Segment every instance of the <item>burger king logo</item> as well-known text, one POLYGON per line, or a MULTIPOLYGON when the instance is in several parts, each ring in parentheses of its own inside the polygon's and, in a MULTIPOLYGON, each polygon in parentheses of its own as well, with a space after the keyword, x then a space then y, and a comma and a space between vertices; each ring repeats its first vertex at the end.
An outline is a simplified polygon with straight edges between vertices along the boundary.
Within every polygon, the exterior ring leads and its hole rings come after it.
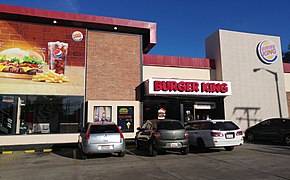
POLYGON ((62 57, 63 52, 59 49, 56 49, 53 53, 56 58, 58 58, 62 57))
POLYGON ((78 42, 82 41, 83 37, 83 34, 79 31, 74 31, 72 34, 72 39, 77 42, 78 42))
POLYGON ((259 57, 261 61, 267 64, 269 64, 273 63, 277 60, 278 56, 278 50, 276 46, 272 41, 268 40, 263 40, 265 41, 262 41, 258 44, 257 51, 259 57))

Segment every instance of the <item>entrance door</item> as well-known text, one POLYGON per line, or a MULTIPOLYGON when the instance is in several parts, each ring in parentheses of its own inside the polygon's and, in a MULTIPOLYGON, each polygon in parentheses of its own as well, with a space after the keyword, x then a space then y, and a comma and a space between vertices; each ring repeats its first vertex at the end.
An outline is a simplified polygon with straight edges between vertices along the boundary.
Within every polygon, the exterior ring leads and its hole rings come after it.
POLYGON ((0 100, 0 134, 14 134, 16 125, 15 124, 17 116, 16 117, 17 111, 17 103, 18 99, 13 96, 2 96, 0 100))
POLYGON ((151 119, 157 119, 158 117, 158 110, 161 108, 165 109, 166 111, 165 119, 172 119, 181 120, 180 113, 180 104, 177 102, 169 100, 164 101, 164 100, 161 101, 144 101, 143 104, 143 121, 145 121, 151 119))

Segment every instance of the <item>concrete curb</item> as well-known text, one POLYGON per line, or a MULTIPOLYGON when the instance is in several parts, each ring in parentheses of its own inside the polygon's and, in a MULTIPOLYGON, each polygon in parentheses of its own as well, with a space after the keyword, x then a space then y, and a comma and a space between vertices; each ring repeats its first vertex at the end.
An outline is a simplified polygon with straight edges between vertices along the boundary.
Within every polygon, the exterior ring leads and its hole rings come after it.
POLYGON ((8 151, 0 151, 0 154, 6 155, 13 154, 15 152, 31 153, 48 153, 54 151, 51 149, 35 149, 37 150, 33 149, 29 149, 31 150, 22 150, 8 151))

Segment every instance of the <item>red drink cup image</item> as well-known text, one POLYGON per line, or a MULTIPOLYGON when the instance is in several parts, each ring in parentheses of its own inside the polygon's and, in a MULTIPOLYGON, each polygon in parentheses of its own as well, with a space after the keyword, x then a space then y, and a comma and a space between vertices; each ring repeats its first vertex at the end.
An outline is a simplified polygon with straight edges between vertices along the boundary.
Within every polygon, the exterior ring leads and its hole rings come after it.
POLYGON ((66 43, 61 42, 57 41, 58 42, 48 42, 48 57, 49 69, 55 71, 55 73, 61 74, 65 74, 65 70, 67 57, 68 48, 68 44, 66 43))

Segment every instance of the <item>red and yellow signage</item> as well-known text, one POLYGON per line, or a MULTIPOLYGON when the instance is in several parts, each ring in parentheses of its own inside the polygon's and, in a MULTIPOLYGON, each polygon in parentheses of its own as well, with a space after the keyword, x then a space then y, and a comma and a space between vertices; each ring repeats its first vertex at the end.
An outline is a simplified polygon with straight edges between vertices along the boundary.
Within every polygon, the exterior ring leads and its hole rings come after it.
POLYGON ((167 95, 165 94, 172 95, 174 94, 179 95, 215 95, 224 96, 231 95, 231 84, 230 82, 218 81, 202 81, 188 80, 166 79, 156 79, 152 78, 150 79, 149 80, 149 94, 162 94, 167 95))
POLYGON ((11 21, 4 20, 0 20, 0 84, 1 82, 0 92, 4 94, 36 94, 49 95, 84 95, 84 80, 85 58, 85 42, 83 38, 86 34, 86 30, 84 29, 59 26, 53 26, 11 21))

